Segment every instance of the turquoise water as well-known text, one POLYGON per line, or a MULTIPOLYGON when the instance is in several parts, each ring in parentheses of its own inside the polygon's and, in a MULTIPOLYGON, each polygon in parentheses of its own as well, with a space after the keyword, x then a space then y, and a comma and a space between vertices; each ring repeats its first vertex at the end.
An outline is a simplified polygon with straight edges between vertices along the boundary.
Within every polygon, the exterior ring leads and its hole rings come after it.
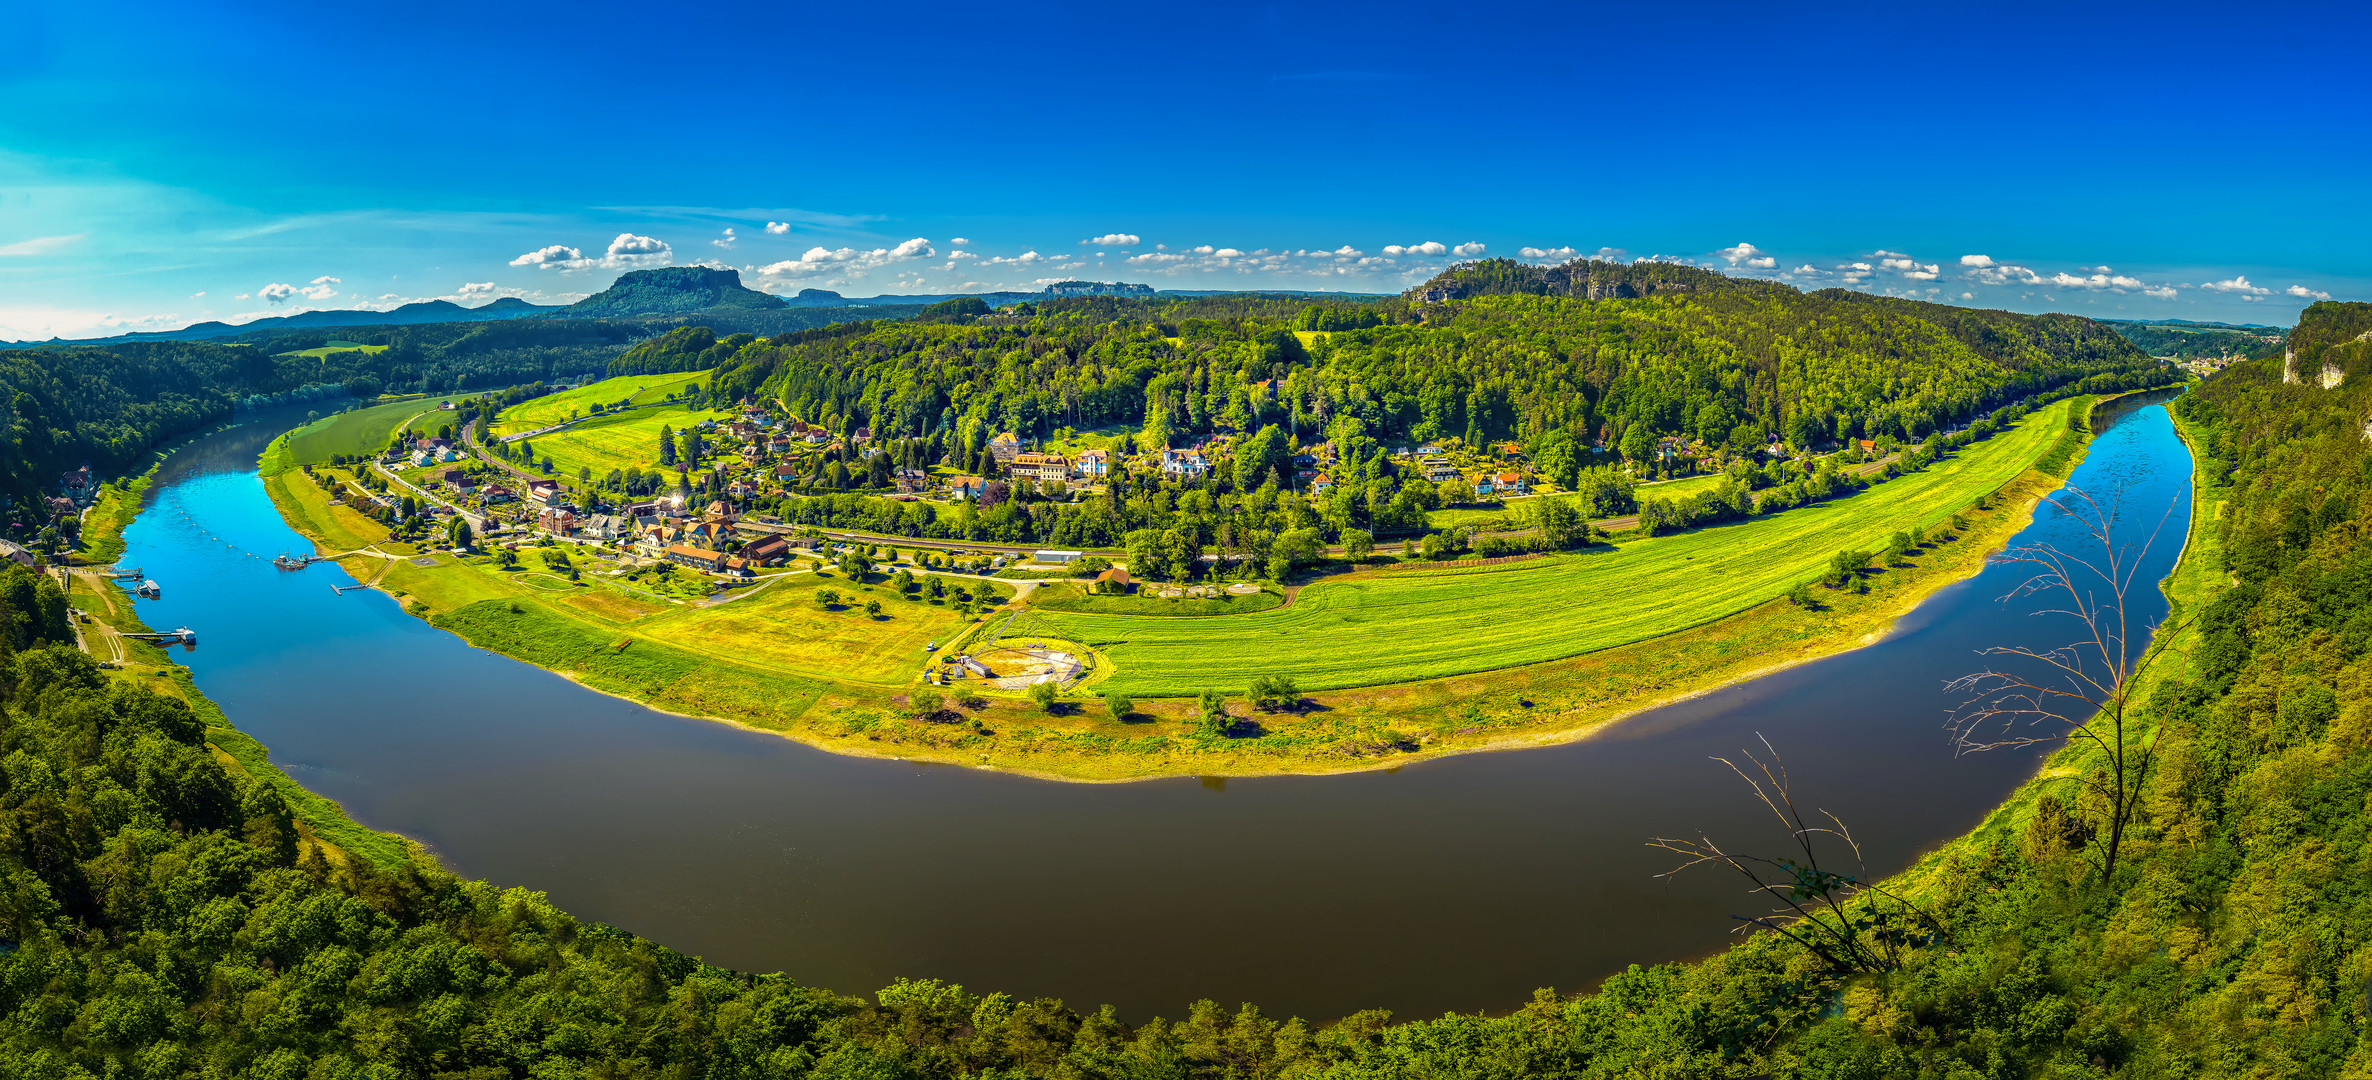
MULTIPOLYGON (((272 554, 310 548, 276 516, 253 469, 257 452, 301 415, 266 416, 175 455, 127 537, 127 559, 164 584, 164 600, 139 602, 150 625, 196 628, 203 646, 178 656, 234 722, 272 748, 274 762, 369 825, 418 838, 458 873, 548 892, 561 907, 720 963, 862 994, 904 975, 1174 1018, 1199 997, 1321 1019, 1376 1006, 1408 1016, 1517 1006, 1538 986, 1584 987, 1627 964, 1697 956, 1722 945, 1747 901, 1732 882, 1710 875, 1656 880, 1673 860, 1644 841, 1705 830, 1734 845, 1780 853, 1786 841, 1734 777, 1709 759, 1770 738, 1786 756, 1800 796, 1849 820, 1880 873, 1971 827, 2035 768, 2030 753, 1954 758, 1944 733, 1945 681, 1975 667, 1986 644, 2058 642, 2069 627, 2002 602, 2016 568, 2002 566, 1936 594, 1876 645, 1643 715, 1598 738, 1564 747, 1460 757, 1351 776, 1071 785, 964 769, 834 756, 787 740, 653 712, 468 645, 409 616, 376 591, 332 592, 351 580, 332 563, 286 573, 269 565, 272 554)), ((2070 482, 2097 491, 2123 486, 2127 544, 2165 521, 2138 578, 2154 582, 2172 566, 2187 522, 2189 459, 2160 405, 2121 409, 2070 482)), ((2068 525, 2047 508, 2021 540, 2065 536, 2068 525)), ((2143 623, 2163 615, 2162 599, 2145 589, 2143 623)))

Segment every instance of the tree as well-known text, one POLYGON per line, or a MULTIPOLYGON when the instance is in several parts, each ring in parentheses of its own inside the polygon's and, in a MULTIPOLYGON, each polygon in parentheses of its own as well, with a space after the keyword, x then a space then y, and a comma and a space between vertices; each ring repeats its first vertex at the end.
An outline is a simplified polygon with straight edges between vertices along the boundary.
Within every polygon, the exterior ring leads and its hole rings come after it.
POLYGON ((1656 441, 1652 433, 1642 425, 1634 424, 1626 430, 1620 441, 1620 450, 1624 458, 1636 467, 1645 465, 1655 448, 1656 441))
POLYGON ((1563 549, 1587 542, 1590 535, 1590 528, 1583 514, 1575 507, 1570 499, 1558 497, 1542 497, 1532 501, 1533 514, 1537 521, 1545 544, 1552 549, 1563 549))
POLYGON ((1822 584, 1832 588, 1841 588, 1851 583, 1857 583, 1861 574, 1868 566, 1873 557, 1872 553, 1847 548, 1833 556, 1828 570, 1822 578, 1822 584))
POLYGON ((1132 699, 1119 693, 1108 693, 1103 696, 1103 700, 1112 717, 1116 721, 1125 721, 1126 717, 1134 711, 1132 699))
POLYGON ((1288 438, 1275 424, 1268 424, 1253 435, 1239 441, 1234 450, 1235 471, 1233 475, 1237 491, 1253 491, 1268 481, 1289 458, 1288 438))
POLYGON ((1323 534, 1315 527, 1288 530, 1278 536, 1272 544, 1269 568, 1273 579, 1286 577, 1294 570, 1315 563, 1323 550, 1323 534))
POLYGON ((1259 708, 1270 710, 1290 710, 1298 705, 1300 694, 1297 685, 1290 677, 1279 674, 1266 674, 1255 678, 1248 689, 1248 695, 1259 708))
POLYGON ((1540 474, 1563 488, 1572 489, 1579 472, 1583 450, 1570 432, 1559 428, 1542 438, 1534 454, 1534 462, 1540 474))
POLYGON ((1044 712, 1051 713, 1055 712, 1058 693, 1058 686, 1053 681, 1041 681, 1032 684, 1028 692, 1030 697, 1044 712))
POLYGON ((944 699, 941 694, 933 691, 917 691, 909 696, 910 710, 918 718, 929 718, 941 711, 944 707, 944 699))
POLYGON ((1198 730, 1205 735, 1225 736, 1231 731, 1234 722, 1226 707, 1225 695, 1217 690, 1206 689, 1200 693, 1198 704, 1198 730))
POLYGON ((467 519, 457 515, 448 527, 448 538, 452 547, 465 550, 470 547, 473 539, 472 531, 467 519))
POLYGON ((882 602, 877 598, 867 600, 864 606, 867 617, 878 618, 882 611, 882 602))
POLYGON ((815 597, 817 603, 822 607, 827 609, 839 604, 841 599, 836 590, 828 588, 817 589, 815 597))
POLYGON ((1372 535, 1364 530, 1350 529, 1343 532, 1341 537, 1346 556, 1353 561, 1363 561, 1369 558, 1374 550, 1374 541, 1372 535))
POLYGON ((2105 504, 2072 484, 2064 494, 2044 498, 2081 532, 2081 555, 2046 541, 2011 549, 1998 559, 2031 571, 2002 601, 2035 595, 2060 606, 2037 613, 2075 618, 2080 628, 2072 642, 2054 649, 1999 645, 1981 652, 2009 662, 1965 676, 1947 686, 1967 696, 1949 723, 1957 754, 2079 743, 2092 747, 2098 766, 2078 781, 2105 807, 2107 841, 2103 847, 2102 881, 2112 882, 2125 834, 2141 802, 2161 738, 2135 739, 2129 725, 2135 674, 2179 637, 2179 627, 2159 627, 2149 647, 2136 656, 2128 636, 2134 631, 2128 601, 2133 587, 2154 588, 2154 583, 2133 580, 2176 507, 2172 504, 2139 546, 2118 542, 2120 495, 2111 495, 2105 504))

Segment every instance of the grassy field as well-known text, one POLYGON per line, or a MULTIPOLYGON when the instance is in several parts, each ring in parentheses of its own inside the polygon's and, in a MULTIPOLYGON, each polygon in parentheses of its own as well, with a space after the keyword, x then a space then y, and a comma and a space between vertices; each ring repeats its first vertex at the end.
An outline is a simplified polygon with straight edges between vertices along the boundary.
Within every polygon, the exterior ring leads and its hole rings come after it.
POLYGON ((390 436, 411 417, 424 412, 435 416, 437 401, 425 397, 381 404, 327 416, 289 432, 284 438, 285 460, 288 464, 321 464, 338 454, 368 454, 384 448, 390 436))
MULTIPOLYGON (((265 478, 266 488, 291 524, 301 532, 318 539, 333 551, 353 550, 385 540, 389 534, 386 528, 348 506, 331 502, 328 493, 301 472, 292 470, 265 478)), ((326 477, 344 477, 342 471, 318 470, 326 477)))
POLYGON ((373 354, 383 351, 389 347, 385 345, 369 345, 346 341, 333 341, 320 347, 278 354, 284 356, 300 356, 318 359, 323 359, 334 353, 356 351, 373 354))
POLYGON ((589 414, 596 403, 609 407, 624 402, 640 404, 661 400, 671 393, 704 380, 704 372, 622 376, 523 402, 505 411, 495 429, 498 434, 510 434, 546 426, 579 415, 589 414))
POLYGON ((1272 588, 1246 595, 1223 594, 1220 598, 1190 598, 1166 599, 1147 592, 1125 595, 1101 595, 1086 592, 1080 585, 1064 583, 1042 586, 1030 596, 1030 607, 1047 610, 1079 613, 1158 616, 1213 616, 1251 613, 1282 606, 1284 597, 1272 588))
MULTIPOLYGON (((659 433, 663 426, 680 431, 705 419, 726 419, 728 413, 671 406, 662 406, 595 417, 566 429, 529 440, 536 456, 551 459, 559 476, 575 477, 581 468, 588 468, 599 478, 614 469, 659 467, 659 433)), ((511 431, 531 430, 540 425, 516 423, 507 412, 498 430, 511 431)))
MULTIPOLYGON (((899 599, 896 590, 877 584, 862 592, 843 579, 802 576, 770 586, 757 595, 709 608, 682 608, 630 625, 633 632, 698 653, 772 667, 821 678, 894 686, 911 682, 929 655, 923 647, 933 640, 948 644, 971 621, 952 612, 947 602, 899 599), (814 600, 817 588, 832 588, 842 596, 840 611, 823 610, 814 600), (866 600, 879 598, 884 606, 880 618, 868 617, 861 608, 866 600)), ((1009 597, 1010 589, 970 581, 965 588, 1009 597)))
POLYGON ((1817 577, 1830 556, 1844 548, 1876 549, 1894 531, 1933 524, 2021 474, 2064 433, 2071 402, 2062 402, 1926 471, 1900 478, 1863 495, 1724 526, 1544 559, 1475 570, 1397 571, 1320 582, 1303 589, 1292 607, 1243 616, 1194 620, 1060 613, 1048 614, 1058 629, 1101 650, 1111 662, 1108 689, 1146 696, 1183 696, 1208 688, 1237 689, 1262 673, 1290 675, 1305 690, 1337 689, 1417 681, 1559 659, 1675 632, 1747 609, 1817 577))

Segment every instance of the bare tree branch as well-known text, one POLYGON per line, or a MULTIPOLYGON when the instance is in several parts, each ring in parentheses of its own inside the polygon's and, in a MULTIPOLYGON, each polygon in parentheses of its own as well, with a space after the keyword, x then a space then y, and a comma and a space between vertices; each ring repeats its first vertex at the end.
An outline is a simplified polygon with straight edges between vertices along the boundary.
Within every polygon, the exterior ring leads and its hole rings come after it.
POLYGON ((2168 646, 2178 628, 2163 628, 2141 654, 2131 652, 2130 634, 2152 629, 2132 626, 2131 600, 2140 569, 2179 503, 2172 499, 2154 527, 2137 541, 2120 542, 2117 530, 2124 488, 2116 488, 2103 500, 2074 485, 2042 501, 2071 521, 2085 537, 2073 551, 2048 541, 2009 549, 1994 561, 2032 569, 2001 600, 2044 597, 2049 605, 2031 614, 2072 618, 2083 628, 2070 643, 2050 649, 1998 645, 1979 652, 2006 662, 1947 682, 1946 691, 1963 696, 1947 725, 1957 754, 2027 747, 2088 743, 2106 759, 2108 780, 2084 782, 2109 804, 2109 826, 2103 866, 2104 878, 2113 876, 2124 834, 2138 803, 2156 751, 2155 739, 2134 746, 2128 729, 2135 675, 2168 646))

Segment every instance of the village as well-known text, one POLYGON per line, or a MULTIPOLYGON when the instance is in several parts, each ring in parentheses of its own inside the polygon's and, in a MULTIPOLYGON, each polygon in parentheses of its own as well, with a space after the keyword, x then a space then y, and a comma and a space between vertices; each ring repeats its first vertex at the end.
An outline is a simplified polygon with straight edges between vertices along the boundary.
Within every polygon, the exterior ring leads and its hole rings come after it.
MULTIPOLYGON (((454 537, 453 522, 466 526, 467 542, 512 550, 558 543, 591 546, 626 568, 668 565, 711 577, 717 589, 745 583, 800 556, 834 557, 824 530, 785 521, 775 509, 798 496, 837 493, 817 486, 820 460, 866 463, 850 469, 852 491, 902 502, 988 507, 1022 491, 1035 498, 1073 500, 1099 493, 1117 477, 1138 484, 1193 485, 1229 462, 1235 437, 1221 433, 1189 446, 1134 452, 1085 445, 1067 432, 1037 446, 1008 431, 986 439, 984 467, 972 472, 875 464, 891 451, 861 425, 842 434, 744 401, 728 417, 700 419, 682 429, 697 439, 697 457, 662 494, 634 496, 506 458, 501 448, 526 439, 549 440, 569 425, 563 423, 508 437, 479 437, 475 429, 405 430, 369 462, 341 463, 352 475, 343 494, 399 529, 454 537)), ((1422 477, 1455 504, 1489 503, 1556 489, 1538 482, 1518 443, 1472 448, 1453 438, 1392 451, 1408 475, 1422 477)), ((1035 556, 1029 546, 949 540, 879 537, 923 552, 934 551, 945 567, 992 573, 1035 556)), ((1292 446, 1283 475, 1310 500, 1324 499, 1334 488, 1335 447, 1329 442, 1292 446)))

